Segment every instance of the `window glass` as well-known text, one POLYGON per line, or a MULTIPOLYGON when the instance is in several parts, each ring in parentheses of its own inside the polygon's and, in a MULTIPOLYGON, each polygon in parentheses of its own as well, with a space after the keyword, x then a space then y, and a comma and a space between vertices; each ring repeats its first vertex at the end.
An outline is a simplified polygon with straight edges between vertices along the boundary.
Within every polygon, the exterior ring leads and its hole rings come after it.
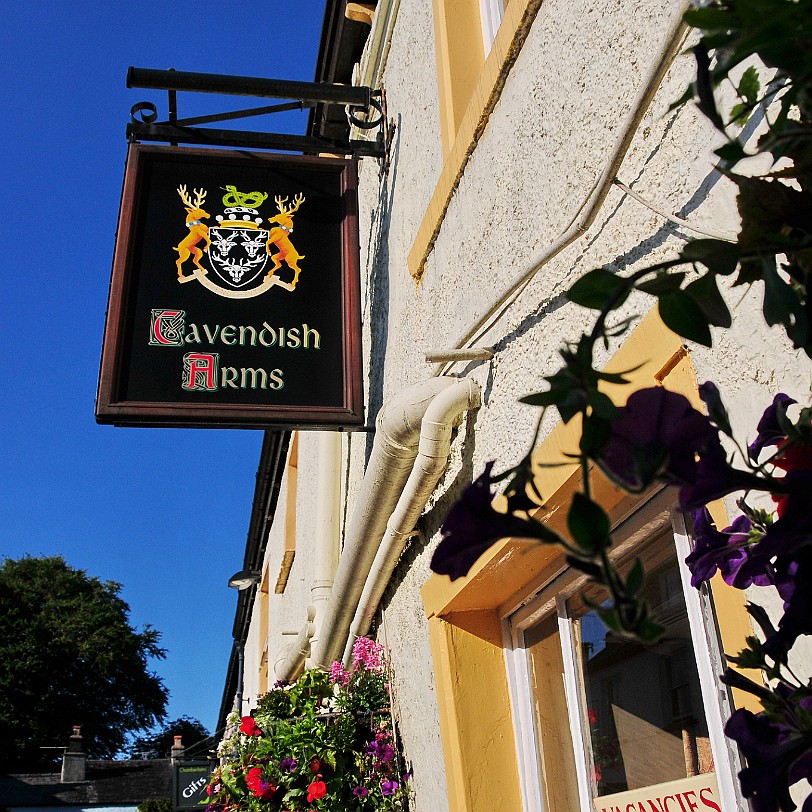
POLYGON ((484 52, 486 56, 490 51, 494 41, 498 28, 504 14, 504 9, 503 0, 480 0, 480 12, 482 28, 484 52))
POLYGON ((662 637, 656 644, 644 645, 607 632, 595 612, 583 607, 574 607, 576 652, 580 656, 585 706, 585 738, 590 754, 590 771, 593 794, 600 796, 661 783, 713 771, 713 764, 698 675, 673 540, 661 539, 658 548, 666 551, 667 557, 648 569, 644 595, 655 617, 666 628, 662 637))

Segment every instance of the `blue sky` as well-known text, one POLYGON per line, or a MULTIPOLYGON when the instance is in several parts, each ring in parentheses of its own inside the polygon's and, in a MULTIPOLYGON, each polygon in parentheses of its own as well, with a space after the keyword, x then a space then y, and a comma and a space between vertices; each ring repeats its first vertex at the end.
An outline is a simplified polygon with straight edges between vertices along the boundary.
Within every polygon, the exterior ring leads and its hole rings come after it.
MULTIPOLYGON (((0 388, 0 504, 2 512, 0 558, 59 554, 89 575, 120 582, 136 628, 148 623, 160 631, 168 659, 152 663, 170 691, 169 718, 189 715, 214 730, 230 651, 236 592, 226 587, 229 575, 241 568, 262 436, 259 431, 123 428, 95 425, 94 403, 126 144, 124 132, 132 105, 145 99, 158 105, 160 118, 166 117, 166 93, 125 88, 127 66, 313 81, 324 0, 285 3, 269 0, 223 2, 176 0, 40 0, 6 5, 0 30, 1 103, 0 144, 0 262, 3 284, 0 329, 5 385, 0 388)), ((226 99, 200 94, 179 94, 180 117, 273 103, 254 99, 226 99)), ((254 130, 304 132, 306 113, 249 119, 241 126, 254 130)))

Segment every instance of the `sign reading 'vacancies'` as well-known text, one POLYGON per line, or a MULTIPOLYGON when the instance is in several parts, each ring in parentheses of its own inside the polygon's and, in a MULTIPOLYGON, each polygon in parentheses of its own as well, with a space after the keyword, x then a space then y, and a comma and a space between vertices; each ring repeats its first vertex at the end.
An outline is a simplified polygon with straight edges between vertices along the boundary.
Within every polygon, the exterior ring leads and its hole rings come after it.
POLYGON ((129 152, 116 245, 96 411, 97 421, 122 425, 211 426, 341 426, 350 428, 363 423, 361 379, 356 166, 351 160, 131 145, 129 152))

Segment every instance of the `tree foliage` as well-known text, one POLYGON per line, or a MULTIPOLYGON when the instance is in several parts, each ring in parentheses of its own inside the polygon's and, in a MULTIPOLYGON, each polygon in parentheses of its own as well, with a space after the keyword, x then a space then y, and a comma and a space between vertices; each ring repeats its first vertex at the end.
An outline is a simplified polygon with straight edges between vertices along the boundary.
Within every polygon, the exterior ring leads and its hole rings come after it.
POLYGON ((119 597, 121 584, 101 581, 69 566, 62 557, 25 557, 17 560, 5 559, 0 567, 0 758, 6 770, 31 771, 52 765, 59 750, 41 749, 65 746, 73 725, 81 725, 85 749, 91 757, 110 758, 120 751, 129 734, 148 729, 163 718, 168 694, 161 679, 148 669, 150 658, 163 658, 166 652, 158 646, 159 633, 147 624, 140 633, 128 623, 129 606, 119 597))
POLYGON ((128 749, 131 758, 159 759, 170 757, 175 737, 180 735, 185 751, 185 757, 204 758, 206 754, 205 742, 211 739, 209 732, 201 722, 188 716, 184 716, 164 724, 158 732, 137 738, 128 749))

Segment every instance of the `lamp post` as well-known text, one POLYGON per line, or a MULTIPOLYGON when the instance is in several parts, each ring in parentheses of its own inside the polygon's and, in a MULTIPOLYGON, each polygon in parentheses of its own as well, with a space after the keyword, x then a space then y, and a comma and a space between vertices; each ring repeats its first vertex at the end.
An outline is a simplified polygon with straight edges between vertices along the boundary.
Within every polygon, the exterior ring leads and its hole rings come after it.
MULTIPOLYGON (((261 573, 251 570, 243 569, 231 576, 228 581, 228 586, 241 592, 256 585, 261 580, 261 573)), ((235 705, 241 716, 242 714, 243 680, 244 668, 244 645, 242 639, 235 637, 234 642, 237 649, 238 663, 237 686, 235 694, 235 705)))

